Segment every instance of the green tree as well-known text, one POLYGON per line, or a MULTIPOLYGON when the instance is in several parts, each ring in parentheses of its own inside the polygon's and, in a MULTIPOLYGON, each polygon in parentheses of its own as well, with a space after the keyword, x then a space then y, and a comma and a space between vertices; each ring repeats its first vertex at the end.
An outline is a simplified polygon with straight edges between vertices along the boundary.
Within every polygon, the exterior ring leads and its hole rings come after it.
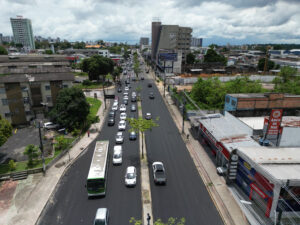
POLYGON ((48 49, 46 51, 45 49, 45 54, 49 54, 49 55, 53 54, 52 50, 48 49))
POLYGON ((85 49, 85 43, 83 42, 75 42, 75 43, 73 47, 75 49, 85 49))
POLYGON ((228 64, 227 63, 227 59, 222 55, 217 54, 217 52, 212 48, 211 48, 207 50, 207 52, 204 57, 204 62, 210 63, 213 62, 218 62, 223 64, 224 65, 228 64))
POLYGON ((0 146, 3 145, 12 134, 12 127, 8 120, 5 119, 1 117, 1 114, 0 117, 0 146))
POLYGON ((150 130, 154 127, 160 126, 156 123, 159 119, 160 118, 156 118, 155 121, 153 119, 147 120, 143 118, 139 117, 138 119, 132 118, 127 119, 131 128, 130 127, 130 131, 134 131, 138 133, 139 132, 141 133, 142 143, 142 159, 144 156, 143 149, 144 135, 145 131, 150 130))
POLYGON ((53 121, 70 130, 79 129, 84 127, 87 117, 89 113, 89 109, 90 107, 81 89, 74 87, 66 88, 61 90, 58 94, 54 108, 50 111, 49 115, 52 121, 53 121))
POLYGON ((195 54, 191 53, 188 53, 186 57, 186 60, 187 64, 194 64, 195 62, 196 57, 195 54))
POLYGON ((10 171, 12 171, 16 169, 16 162, 15 164, 14 160, 10 160, 9 163, 9 167, 10 171))
POLYGON ((95 55, 91 57, 83 60, 82 64, 82 68, 83 72, 87 72, 90 80, 99 80, 100 78, 101 75, 104 82, 104 76, 108 74, 108 73, 112 73, 114 69, 114 63, 112 59, 97 55, 95 55))
POLYGON ((0 46, 0 55, 8 55, 8 53, 6 49, 7 48, 5 48, 2 46, 0 46))
POLYGON ((18 48, 22 48, 23 46, 23 44, 21 43, 17 43, 16 46, 18 48))
MULTIPOLYGON (((68 138, 67 140, 63 135, 59 135, 59 136, 55 138, 56 142, 55 147, 55 149, 62 150, 64 150, 68 148, 69 144, 68 138)), ((70 157, 69 150, 68 151, 69 160, 70 162, 70 157)))
MULTIPOLYGON (((266 58, 261 58, 260 60, 259 58, 258 66, 258 70, 263 71, 264 71, 265 59, 266 58)), ((268 60, 267 68, 267 72, 268 71, 274 68, 275 67, 275 63, 271 60, 268 60)))
MULTIPOLYGON (((184 219, 186 218, 182 218, 178 219, 173 217, 170 217, 167 222, 164 222, 160 219, 158 219, 152 224, 157 225, 185 225, 186 220, 184 219)), ((140 220, 138 220, 133 217, 131 217, 129 221, 130 224, 137 225, 142 225, 142 221, 140 220)))
POLYGON ((113 81, 113 77, 109 72, 105 77, 105 78, 108 82, 113 81))
POLYGON ((289 66, 284 66, 280 69, 280 73, 279 74, 282 78, 283 83, 285 83, 291 79, 292 77, 296 75, 297 71, 297 69, 289 66))
POLYGON ((25 149, 24 154, 28 156, 28 164, 27 162, 28 167, 31 167, 34 163, 34 161, 38 158, 39 154, 38 151, 39 153, 39 147, 32 144, 28 145, 27 145, 25 149))

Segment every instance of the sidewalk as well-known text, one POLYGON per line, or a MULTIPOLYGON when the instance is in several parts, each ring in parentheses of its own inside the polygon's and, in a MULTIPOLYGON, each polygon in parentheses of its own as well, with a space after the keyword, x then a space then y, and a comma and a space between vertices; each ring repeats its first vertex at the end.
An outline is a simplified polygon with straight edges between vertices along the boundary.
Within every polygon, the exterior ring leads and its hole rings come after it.
MULTIPOLYGON (((232 195, 225 182, 224 178, 217 175, 215 166, 201 145, 198 140, 195 140, 190 132, 191 124, 187 121, 185 121, 184 128, 184 134, 182 134, 182 137, 185 142, 189 152, 202 179, 223 220, 224 224, 231 225, 245 225, 249 224, 246 219, 239 206, 232 195), (187 140, 186 136, 188 133, 189 139, 187 140)), ((168 93, 166 89, 166 98, 163 97, 163 86, 162 82, 155 82, 176 125, 180 133, 182 129, 182 117, 178 109, 172 102, 169 92, 168 93)), ((151 70, 152 75, 155 76, 151 70)))
POLYGON ((37 174, 29 175, 26 180, 16 181, 10 181, 2 185, 0 191, 0 224, 11 225, 31 225, 36 224, 42 211, 46 205, 48 200, 51 200, 51 196, 58 182, 66 170, 85 150, 88 146, 97 136, 103 125, 106 111, 104 109, 104 103, 102 98, 97 98, 103 102, 97 114, 100 118, 100 122, 92 125, 90 135, 85 134, 78 143, 73 146, 70 150, 70 155, 71 161, 69 161, 68 153, 60 159, 56 164, 46 171, 45 177, 43 174, 37 174), (6 196, 5 200, 1 199, 1 196, 6 196), (8 195, 10 199, 6 199, 8 195))

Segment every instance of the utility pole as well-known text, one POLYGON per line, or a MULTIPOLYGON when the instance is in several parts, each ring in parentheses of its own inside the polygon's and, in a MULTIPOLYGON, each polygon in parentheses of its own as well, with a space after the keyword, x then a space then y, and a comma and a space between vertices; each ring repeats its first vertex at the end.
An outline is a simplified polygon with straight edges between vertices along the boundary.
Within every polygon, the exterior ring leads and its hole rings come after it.
POLYGON ((41 153, 43 165, 43 171, 44 175, 46 171, 45 165, 45 162, 44 153, 42 140, 41 131, 41 124, 39 121, 38 124, 39 132, 40 146, 41 153))
POLYGON ((103 93, 104 101, 105 111, 106 109, 106 102, 105 91, 104 86, 105 78, 103 74, 103 81, 102 79, 103 83, 102 81, 103 93))
POLYGON ((184 134, 184 120, 185 106, 186 102, 184 98, 183 100, 182 105, 182 134, 184 134))

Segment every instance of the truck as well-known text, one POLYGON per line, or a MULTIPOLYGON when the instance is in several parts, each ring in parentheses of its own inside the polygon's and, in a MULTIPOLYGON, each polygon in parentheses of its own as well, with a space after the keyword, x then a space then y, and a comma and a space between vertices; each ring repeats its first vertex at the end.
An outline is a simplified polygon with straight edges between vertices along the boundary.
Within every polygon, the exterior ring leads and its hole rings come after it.
POLYGON ((152 165, 153 173, 153 177, 155 184, 166 184, 166 182, 167 180, 165 171, 164 166, 162 162, 154 162, 152 165))

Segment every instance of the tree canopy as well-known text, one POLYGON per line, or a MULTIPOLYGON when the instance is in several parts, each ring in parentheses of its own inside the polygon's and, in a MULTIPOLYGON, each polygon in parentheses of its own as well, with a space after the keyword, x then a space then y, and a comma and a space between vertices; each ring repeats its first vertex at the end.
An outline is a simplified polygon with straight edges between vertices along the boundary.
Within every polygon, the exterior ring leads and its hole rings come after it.
POLYGON ((0 55, 8 55, 8 53, 6 49, 2 46, 0 46, 0 55))
POLYGON ((186 57, 186 63, 189 64, 194 64, 195 62, 196 57, 195 54, 191 53, 188 53, 186 57))
POLYGON ((279 75, 279 77, 276 77, 273 81, 273 82, 275 85, 274 90, 275 92, 284 93, 288 93, 293 94, 300 95, 300 78, 299 76, 295 76, 297 73, 297 69, 289 66, 285 66, 281 68, 279 75))
POLYGON ((83 72, 87 72, 89 77, 89 80, 99 80, 101 75, 104 78, 103 76, 107 75, 109 73, 113 73, 114 67, 114 63, 112 59, 97 55, 94 55, 93 57, 87 58, 82 61, 82 68, 83 72))
POLYGON ((61 90, 58 94, 54 108, 50 111, 49 115, 52 121, 59 124, 64 127, 70 130, 78 129, 83 128, 84 124, 89 113, 89 109, 90 107, 81 89, 74 87, 69 88, 65 88, 61 90))
POLYGON ((224 65, 228 64, 227 63, 227 59, 222 55, 220 55, 212 48, 211 48, 207 50, 207 52, 204 57, 204 62, 210 63, 213 62, 219 62, 223 64, 224 65))
MULTIPOLYGON (((265 59, 266 58, 261 58, 260 60, 259 58, 258 66, 258 70, 263 71, 264 71, 265 59)), ((271 60, 268 60, 267 67, 267 71, 268 71, 274 68, 275 67, 275 63, 271 60)))
POLYGON ((12 127, 8 120, 5 119, 1 117, 1 114, 0 117, 0 146, 3 145, 12 134, 12 127))

